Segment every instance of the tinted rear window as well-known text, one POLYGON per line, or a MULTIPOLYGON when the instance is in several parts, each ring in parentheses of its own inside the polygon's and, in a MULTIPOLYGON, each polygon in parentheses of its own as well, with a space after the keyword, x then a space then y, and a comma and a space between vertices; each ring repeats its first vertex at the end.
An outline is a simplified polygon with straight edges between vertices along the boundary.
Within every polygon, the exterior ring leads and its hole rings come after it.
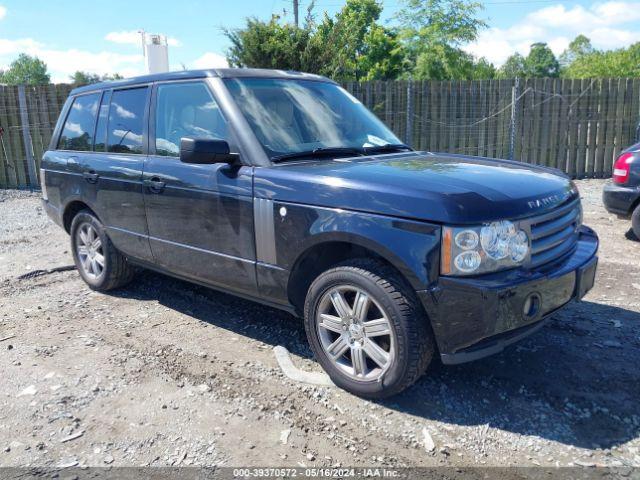
POLYGON ((73 102, 64 125, 58 144, 58 148, 65 150, 88 151, 92 150, 94 130, 100 97, 99 93, 76 97, 73 102))
POLYGON ((120 153, 143 153, 143 135, 144 117, 147 95, 147 87, 114 91, 112 96, 109 113, 108 128, 108 151, 120 153))

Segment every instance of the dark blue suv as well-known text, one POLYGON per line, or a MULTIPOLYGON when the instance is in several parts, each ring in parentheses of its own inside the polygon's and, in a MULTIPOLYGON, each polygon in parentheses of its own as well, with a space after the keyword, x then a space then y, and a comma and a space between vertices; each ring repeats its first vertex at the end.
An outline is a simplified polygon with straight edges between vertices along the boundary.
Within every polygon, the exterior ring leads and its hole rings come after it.
POLYGON ((448 364, 464 362, 492 354, 541 327, 548 316, 573 299, 580 299, 593 285, 597 261, 598 238, 593 231, 583 225, 579 194, 571 180, 557 170, 515 162, 411 150, 355 98, 329 79, 302 73, 245 69, 222 69, 162 74, 78 88, 69 95, 41 168, 44 202, 48 214, 70 234, 73 254, 80 275, 91 288, 103 291, 126 285, 141 266, 277 307, 304 318, 309 342, 317 358, 336 384, 362 397, 377 398, 401 392, 423 373, 436 354, 448 364))

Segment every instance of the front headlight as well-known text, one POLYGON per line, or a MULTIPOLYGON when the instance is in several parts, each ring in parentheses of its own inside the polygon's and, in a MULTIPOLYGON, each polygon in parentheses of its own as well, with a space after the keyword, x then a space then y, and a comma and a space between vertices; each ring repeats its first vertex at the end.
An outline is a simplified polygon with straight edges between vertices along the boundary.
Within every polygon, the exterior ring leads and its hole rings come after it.
POLYGON ((526 232, 517 228, 515 224, 506 220, 502 220, 476 227, 443 227, 442 240, 441 271, 442 275, 476 275, 516 267, 522 264, 529 255, 530 243, 526 232))

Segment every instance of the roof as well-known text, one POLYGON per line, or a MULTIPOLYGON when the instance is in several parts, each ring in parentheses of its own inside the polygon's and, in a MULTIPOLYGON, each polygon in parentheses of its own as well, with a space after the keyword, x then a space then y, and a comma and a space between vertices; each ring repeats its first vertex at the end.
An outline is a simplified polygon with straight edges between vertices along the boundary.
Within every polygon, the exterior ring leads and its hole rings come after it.
POLYGON ((215 77, 222 78, 268 78, 301 79, 335 83, 328 78, 317 75, 300 72, 270 69, 228 68, 220 68, 218 69, 190 70, 178 71, 140 76, 121 80, 96 83, 76 88, 71 91, 70 95, 111 88, 117 88, 159 81, 176 80, 194 79, 215 77))

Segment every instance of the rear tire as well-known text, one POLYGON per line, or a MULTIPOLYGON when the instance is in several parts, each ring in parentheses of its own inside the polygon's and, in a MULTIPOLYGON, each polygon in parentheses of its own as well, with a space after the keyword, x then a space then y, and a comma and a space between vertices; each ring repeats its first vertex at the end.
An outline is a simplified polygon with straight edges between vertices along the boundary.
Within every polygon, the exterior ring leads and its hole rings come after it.
POLYGON ((104 227, 90 210, 80 210, 73 219, 70 230, 71 246, 75 265, 82 278, 89 287, 98 291, 107 291, 124 286, 133 279, 135 271, 125 258, 113 245, 106 233, 104 227))
POLYGON ((351 261, 322 273, 310 286, 305 303, 305 327, 308 339, 317 359, 336 385, 354 394, 365 398, 376 399, 388 397, 397 394, 411 385, 423 374, 432 359, 435 349, 432 331, 413 291, 393 269, 383 263, 368 259, 351 261))
POLYGON ((637 239, 640 240, 640 205, 638 205, 633 212, 632 215, 631 219, 632 229, 637 239))

